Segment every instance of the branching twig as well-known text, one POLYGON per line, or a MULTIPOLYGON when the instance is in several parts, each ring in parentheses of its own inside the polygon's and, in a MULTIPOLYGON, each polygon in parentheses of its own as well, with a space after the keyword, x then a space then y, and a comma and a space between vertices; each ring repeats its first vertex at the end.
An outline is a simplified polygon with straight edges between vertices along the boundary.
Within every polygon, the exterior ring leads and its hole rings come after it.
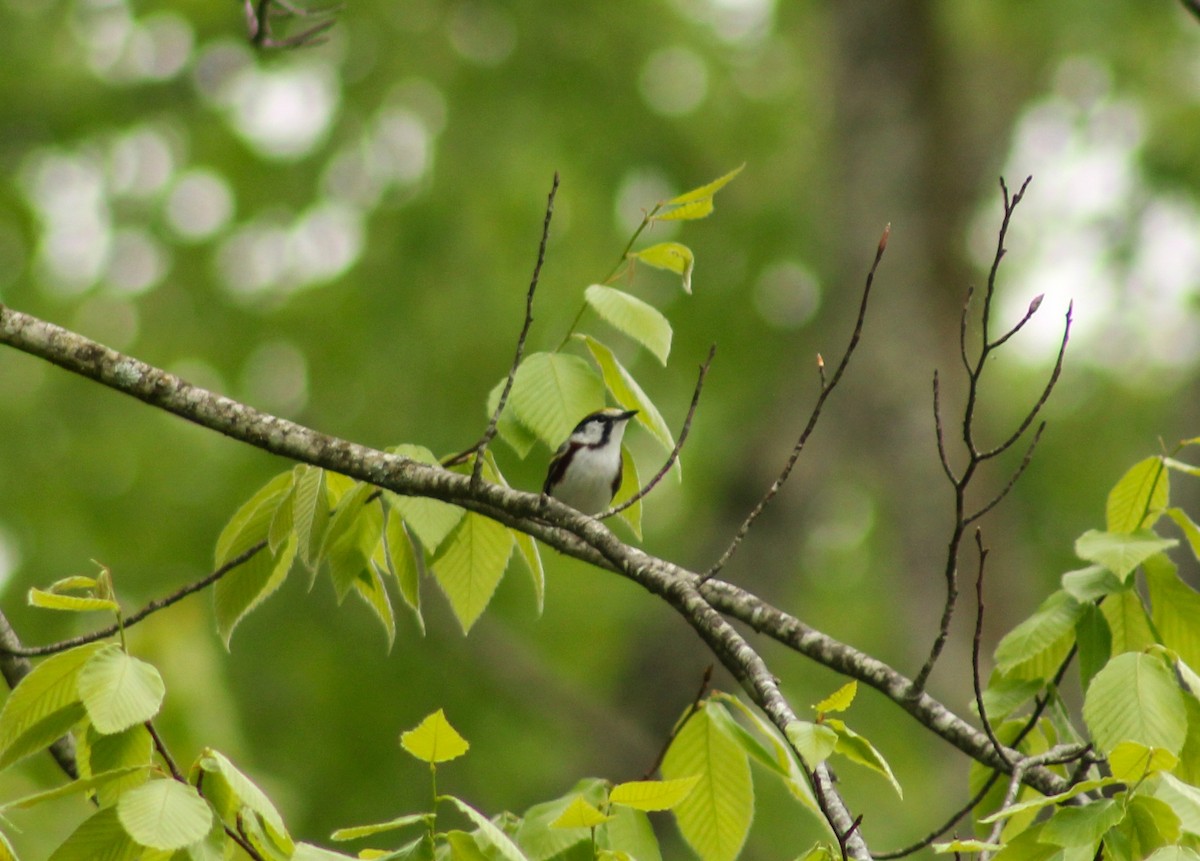
POLYGON ((782 470, 765 494, 739 527, 728 547, 704 575, 703 580, 707 580, 720 572, 733 556, 758 517, 779 491, 787 480, 819 418, 826 400, 838 384, 861 337, 871 290, 876 272, 886 248, 890 232, 890 223, 885 228, 878 245, 875 257, 867 275, 854 328, 848 345, 832 376, 826 383, 824 373, 824 361, 818 355, 818 363, 821 379, 821 389, 808 421, 782 470))
POLYGON ((980 668, 980 655, 984 615, 983 584, 988 550, 984 547, 981 530, 975 529, 975 540, 978 553, 978 564, 976 580, 976 588, 977 608, 972 647, 972 656, 971 660, 973 685, 976 705, 983 728, 999 758, 1009 770, 1012 765, 988 718, 984 702, 980 668))
POLYGON ((604 519, 624 511, 650 493, 672 468, 677 460, 688 435, 698 404, 703 385, 712 361, 715 355, 716 345, 712 344, 706 359, 701 366, 691 402, 675 446, 662 467, 636 494, 598 515, 596 519, 604 519))
POLYGON ((709 663, 703 674, 700 685, 688 711, 677 723, 661 748, 655 759, 643 775, 642 780, 650 780, 661 766, 672 743, 684 726, 700 709, 710 686, 714 667, 709 663))
POLYGON ((325 42, 324 34, 337 23, 335 16, 342 8, 340 3, 319 9, 305 10, 295 6, 285 0, 243 0, 249 42, 256 48, 288 48, 311 47, 325 42), (270 24, 271 17, 289 17, 304 18, 310 16, 330 16, 294 36, 281 39, 274 36, 270 24))

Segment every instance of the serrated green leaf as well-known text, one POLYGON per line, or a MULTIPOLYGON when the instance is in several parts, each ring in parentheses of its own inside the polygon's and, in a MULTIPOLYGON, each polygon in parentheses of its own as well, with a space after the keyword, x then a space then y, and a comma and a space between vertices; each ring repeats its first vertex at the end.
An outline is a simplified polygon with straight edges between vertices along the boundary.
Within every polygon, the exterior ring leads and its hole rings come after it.
POLYGON ((343 599, 361 573, 369 570, 369 559, 380 543, 383 526, 382 513, 379 506, 366 502, 378 490, 372 485, 362 482, 353 482, 353 486, 339 498, 330 516, 321 553, 328 563, 339 602, 343 599))
POLYGON ((444 795, 438 797, 438 801, 448 801, 456 807, 474 823, 479 831, 482 840, 504 861, 529 861, 512 840, 489 820, 467 803, 453 796, 444 795))
POLYGON ((165 694, 165 684, 155 667, 129 655, 118 645, 109 645, 99 651, 80 669, 77 679, 77 689, 93 726, 101 733, 117 733, 149 720, 157 714, 165 694))
POLYGON ((290 495, 293 482, 293 474, 290 470, 272 478, 238 510, 223 529, 217 541, 215 555, 215 566, 220 567, 261 541, 267 540, 269 531, 277 509, 290 495))
POLYGON ((1065 847, 1087 847, 1093 852, 1101 837, 1111 828, 1117 825, 1125 816, 1124 806, 1111 799, 1101 799, 1082 806, 1064 808, 1057 811, 1043 826, 1041 841, 1065 847))
POLYGON ((44 590, 33 587, 27 592, 27 600, 30 605, 38 608, 74 612, 83 612, 102 611, 115 612, 119 611, 119 605, 114 601, 88 596, 64 594, 44 590))
POLYGON ((272 555, 264 548, 248 560, 228 573, 215 584, 213 592, 214 608, 220 634, 224 645, 228 649, 233 631, 246 615, 258 606, 281 586, 290 571, 295 556, 297 540, 293 533, 277 554, 272 555))
POLYGON ((85 778, 80 778, 50 789, 7 802, 3 805, 2 810, 19 809, 28 809, 43 803, 76 794, 89 793, 111 783, 120 781, 133 775, 150 773, 151 764, 145 764, 138 766, 128 766, 95 774, 85 778))
POLYGON ((116 805, 118 818, 125 829, 137 843, 154 849, 167 850, 181 849, 204 838, 212 822, 212 811, 193 786, 171 779, 159 779, 147 782, 122 794, 116 805))
POLYGON ((1112 533, 1133 533, 1152 526, 1167 504, 1169 493, 1169 477, 1162 458, 1156 455, 1142 460, 1127 471, 1108 494, 1106 505, 1106 529, 1112 533))
POLYGON ((198 758, 189 777, 189 782, 194 785, 202 778, 205 796, 224 821, 243 824, 260 823, 272 846, 287 856, 294 852, 294 844, 278 811, 266 794, 225 756, 212 748, 206 748, 198 758))
POLYGON ((1075 552, 1080 558, 1103 565, 1124 581, 1146 558, 1178 545, 1178 540, 1161 538, 1151 531, 1143 529, 1132 533, 1101 532, 1096 530, 1087 531, 1076 541, 1075 552))
POLYGON ((131 861, 141 855, 143 847, 137 845, 118 820, 116 807, 110 807, 99 811, 80 824, 75 830, 51 855, 49 861, 131 861))
POLYGON ((518 369, 509 399, 516 418, 553 450, 565 439, 584 416, 604 407, 603 382, 583 358, 565 354, 540 352, 527 356, 518 369))
POLYGON ((672 339, 672 328, 666 317, 653 306, 627 292, 599 284, 593 284, 585 289, 585 302, 608 323, 646 348, 665 366, 669 357, 672 339))
POLYGON ((378 570, 374 568, 362 569, 352 584, 355 593, 359 595, 384 628, 389 651, 394 643, 396 632, 395 618, 383 579, 378 570))
POLYGON ((544 610, 545 584, 545 571, 536 541, 530 536, 516 530, 510 530, 515 545, 533 584, 539 617, 544 610))
POLYGON ((84 716, 85 712, 76 684, 79 671, 104 644, 92 643, 51 656, 35 666, 17 685, 7 698, 0 713, 0 768, 4 768, 22 758, 48 746, 67 731, 84 716))
POLYGON ((1141 651, 1157 642, 1150 626, 1149 620, 1140 597, 1136 591, 1129 589, 1111 595, 1099 608, 1105 619, 1110 633, 1112 654, 1141 651))
MULTIPOLYGON (((412 532, 429 553, 435 553, 446 537, 457 525, 465 512, 462 508, 437 500, 421 497, 403 496, 386 491, 389 506, 399 512, 412 532)), ((439 467, 439 461, 428 448, 408 444, 392 447, 391 452, 418 462, 439 467)))
POLYGON ((692 294, 691 282, 694 266, 694 255, 690 248, 678 242, 663 242, 629 254, 630 258, 638 260, 652 267, 673 272, 681 276, 681 283, 685 293, 692 294))
POLYGON ((433 561, 433 571, 435 578, 447 597, 464 633, 468 633, 490 601, 506 569, 514 544, 510 531, 502 525, 481 515, 468 512, 444 543, 433 561))
POLYGON ((1192 667, 1200 667, 1200 595, 1179 578, 1174 564, 1164 556, 1151 558, 1144 565, 1147 589, 1151 604, 1151 617, 1155 628, 1165 646, 1178 653, 1185 663, 1192 667))
POLYGON ((600 369, 604 383, 615 399, 624 409, 638 409, 635 421, 647 429, 667 453, 673 450, 675 441, 661 414, 636 381, 623 366, 607 346, 589 335, 575 335, 585 343, 600 369))
POLYGON ((397 512, 389 509, 388 514, 387 528, 373 558, 373 563, 378 570, 381 566, 395 581, 402 599, 412 612, 421 633, 426 633, 421 608, 418 567, 416 557, 416 552, 403 521, 397 512))
POLYGON ((1031 617, 1022 622, 1002 638, 995 651, 996 668, 1006 674, 1046 653, 1060 650, 1064 639, 1068 640, 1073 636, 1074 626, 1083 612, 1083 605, 1064 591, 1058 591, 1047 597, 1031 617))
POLYGON ((664 779, 677 779, 695 776, 699 778, 696 787, 674 811, 677 823, 687 843, 706 861, 732 861, 739 853, 747 837, 754 811, 754 795, 747 755, 732 737, 720 729, 720 722, 712 716, 722 706, 710 700, 686 722, 673 739, 660 768, 664 779))
POLYGON ((430 814, 423 813, 403 816, 381 823, 344 828, 334 831, 330 838, 335 841, 347 841, 408 827, 417 824, 424 824, 428 822, 430 814))
POLYGON ((296 544, 298 558, 314 574, 321 560, 321 552, 330 522, 330 512, 329 497, 326 486, 325 470, 303 464, 296 467, 295 493, 292 505, 293 530, 297 540, 296 544))
POLYGON ((577 795, 566 807, 558 817, 550 823, 548 827, 563 829, 593 828, 607 822, 611 817, 607 816, 581 796, 577 795))
POLYGON ((787 738, 809 769, 815 768, 832 754, 837 744, 837 734, 828 727, 810 722, 797 720, 789 723, 785 729, 787 738))
MULTIPOLYGON (((501 413, 497 423, 497 433, 523 461, 538 441, 537 435, 519 421, 511 407, 511 392, 510 400, 506 402, 506 409, 501 413)), ((486 403, 486 409, 488 420, 494 414, 507 379, 506 377, 498 382, 489 393, 486 403)))
POLYGON ((674 780, 650 781, 636 781, 619 784, 614 787, 609 797, 610 803, 623 805, 644 811, 659 811, 671 809, 678 805, 694 788, 699 779, 697 776, 674 780))
POLYGON ((1050 806, 1057 805, 1078 795, 1121 783, 1114 778, 1102 778, 1082 781, 1064 792, 1049 796, 1038 796, 1028 801, 1011 805, 979 820, 983 824, 990 824, 1003 819, 1008 819, 1027 811, 1038 811, 1050 806))
POLYGON ((903 791, 889 764, 870 741, 849 728, 840 719, 826 718, 826 725, 837 733, 836 752, 853 762, 866 767, 885 777, 899 797, 903 798, 903 791))
POLYGON ((404 732, 400 738, 401 747, 419 760, 430 763, 438 763, 453 760, 465 754, 469 749, 470 745, 454 728, 447 720, 441 708, 426 717, 414 729, 404 732))
POLYGON ((1085 695, 1083 716, 1098 749, 1106 755, 1123 741, 1134 741, 1147 747, 1162 748, 1178 756, 1183 745, 1188 727, 1183 699, 1173 672, 1160 655, 1126 653, 1115 656, 1093 679, 1085 695))
POLYGON ((857 689, 857 680, 852 680, 818 703, 814 708, 818 713, 835 713, 844 711, 850 707, 856 697, 857 689))

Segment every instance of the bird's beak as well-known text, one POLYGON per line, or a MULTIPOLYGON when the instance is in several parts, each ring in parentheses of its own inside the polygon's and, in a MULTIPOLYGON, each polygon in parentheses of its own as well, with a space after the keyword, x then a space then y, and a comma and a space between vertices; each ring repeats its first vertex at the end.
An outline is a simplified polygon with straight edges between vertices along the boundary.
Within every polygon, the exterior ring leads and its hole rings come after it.
POLYGON ((619 420, 626 421, 633 418, 639 411, 635 409, 633 410, 629 410, 619 414, 615 417, 619 420))

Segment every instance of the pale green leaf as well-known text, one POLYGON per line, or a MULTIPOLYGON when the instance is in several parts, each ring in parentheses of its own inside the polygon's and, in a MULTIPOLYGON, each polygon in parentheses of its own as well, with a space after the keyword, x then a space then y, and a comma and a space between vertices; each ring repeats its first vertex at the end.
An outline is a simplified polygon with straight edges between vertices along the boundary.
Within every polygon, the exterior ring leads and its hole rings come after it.
POLYGON ((292 505, 293 528, 297 539, 296 545, 298 558, 311 571, 315 571, 321 560, 321 552, 330 520, 330 508, 324 470, 303 464, 296 467, 295 493, 292 505))
POLYGON ((278 589, 286 579, 296 553, 297 538, 292 534, 277 554, 271 555, 265 548, 221 578, 215 585, 213 592, 214 607, 219 630, 225 647, 229 648, 232 633, 244 617, 278 589))
POLYGON ((109 645, 95 654, 80 670, 77 679, 77 689, 93 726, 101 733, 116 733, 147 721, 157 714, 165 694, 165 685, 157 669, 151 665, 127 654, 119 645, 109 645))
POLYGON ((603 382, 587 362, 580 357, 557 353, 540 352, 527 356, 518 369, 509 401, 517 419, 552 449, 556 448, 571 432, 583 417, 604 407, 603 382))
POLYGON ((75 830, 50 856, 49 861, 133 861, 141 855, 144 849, 136 844, 119 821, 115 806, 98 811, 80 824, 75 830))
POLYGON ((132 838, 141 845, 160 850, 177 850, 203 839, 208 832, 212 819, 212 811, 193 786, 171 779, 160 779, 147 782, 122 794, 117 803, 118 819, 132 838))
MULTIPOLYGON (((399 512, 412 532, 429 553, 435 553, 443 541, 459 522, 464 513, 463 509, 439 500, 413 496, 404 496, 388 492, 386 494, 390 507, 399 512)), ((428 448, 407 444, 393 447, 390 452, 427 465, 439 466, 438 460, 428 448)))
POLYGON ((818 713, 835 713, 845 711, 854 701, 857 691, 857 680, 852 680, 818 703, 814 708, 818 713))
POLYGON ((1113 594, 1101 604, 1099 608, 1107 623, 1111 638, 1111 654, 1115 655, 1125 652, 1139 652, 1157 642, 1141 599, 1136 591, 1129 589, 1113 594))
POLYGON ((600 825, 608 821, 611 817, 607 816, 581 796, 576 795, 559 816, 548 825, 552 828, 569 829, 585 828, 589 829, 600 825))
POLYGON ((293 474, 290 470, 272 478, 244 504, 225 526, 216 544, 215 565, 220 567, 258 543, 267 540, 272 521, 280 504, 289 498, 293 483, 293 474))
POLYGON ((86 714, 76 684, 79 671, 105 644, 92 643, 51 656, 33 667, 9 695, 0 713, 0 768, 4 768, 22 758, 48 746, 67 731, 86 714))
POLYGON ((395 617, 382 576, 376 568, 367 568, 362 570, 352 583, 355 593, 359 595, 384 628, 389 650, 393 647, 396 633, 395 617))
POLYGON ((111 783, 121 781, 133 775, 143 775, 149 773, 151 765, 147 763, 139 766, 128 766, 95 774, 89 777, 77 779, 50 789, 7 802, 3 806, 3 810, 18 809, 28 809, 43 803, 77 794, 90 793, 111 783))
POLYGON ((369 560, 382 543, 383 523, 383 512, 380 505, 364 504, 367 497, 376 490, 370 485, 360 484, 338 503, 331 519, 322 554, 329 571, 339 604, 353 587, 360 591, 374 574, 369 560))
POLYGON ((1061 587, 1079 602, 1091 602, 1114 592, 1127 588, 1127 584, 1102 565, 1093 565, 1066 573, 1061 576, 1061 587))
POLYGON ((1158 849, 1146 858, 1146 861, 1200 861, 1200 853, 1193 849, 1183 846, 1176 845, 1174 846, 1164 846, 1158 849))
POLYGON ((18 861, 16 853, 7 836, 0 831, 0 861, 18 861))
POLYGON ((1090 530, 1079 537, 1075 544, 1075 552, 1080 558, 1103 565, 1123 581, 1147 558, 1177 545, 1178 541, 1174 539, 1163 539, 1150 530, 1144 529, 1130 533, 1119 533, 1090 530))
POLYGON ((1115 656, 1093 679, 1086 693, 1082 714, 1098 749, 1106 755, 1124 741, 1134 741, 1147 747, 1162 748, 1178 756, 1183 745, 1187 729, 1187 721, 1183 698, 1172 670, 1159 655, 1127 653, 1115 656))
MULTIPOLYGON (((562 861, 569 861, 577 856, 565 854, 586 849, 585 859, 591 859, 591 848, 590 835, 550 826, 576 797, 582 797, 594 806, 603 804, 606 790, 602 782, 595 779, 580 780, 565 796, 531 806, 522 816, 514 836, 515 842, 530 859, 558 859, 562 861)), ((617 808, 617 812, 609 828, 620 827, 624 817, 620 814, 637 812, 627 808, 617 808)))
POLYGON ((1173 770, 1179 761, 1178 757, 1169 751, 1158 748, 1150 748, 1132 741, 1125 741, 1118 744, 1108 755, 1108 761, 1112 776, 1130 785, 1136 784, 1153 773, 1173 770))
POLYGON ((692 292, 691 282, 694 266, 694 255, 690 248, 678 242, 663 242, 638 251, 630 253, 629 257, 656 268, 673 272, 681 276, 681 281, 684 291, 689 294, 692 292))
MULTIPOLYGON (((745 167, 745 163, 712 181, 668 200, 663 204, 664 208, 668 206, 673 206, 677 207, 703 201, 711 201, 714 195, 737 176, 745 167)), ((670 213, 666 215, 656 215, 657 218, 667 218, 670 213)))
POLYGON ((686 722, 673 739, 660 769, 666 780, 698 776, 697 786, 674 811, 681 832, 688 844, 706 861, 732 861, 739 854, 748 834, 754 811, 754 795, 747 755, 732 737, 720 729, 720 724, 712 715, 723 707, 710 700, 686 722))
POLYGON ((889 764, 870 741, 849 728, 842 721, 832 718, 826 718, 826 725, 837 733, 836 752, 853 762, 871 769, 886 778, 898 796, 903 798, 903 791, 889 764))
POLYGON ((1064 792, 1048 796, 1039 795, 1027 801, 1011 805, 980 819, 980 823, 987 825, 1003 819, 1007 819, 1027 811, 1038 811, 1050 806, 1057 805, 1078 795, 1121 783, 1114 778, 1102 778, 1082 781, 1064 792))
POLYGON ((1032 616, 1019 624, 1002 638, 995 651, 996 668, 1006 674, 1023 664, 1051 651, 1059 650, 1064 639, 1069 640, 1073 636, 1074 626, 1083 612, 1083 606, 1063 590, 1051 594, 1039 607, 1032 616))
POLYGON ((974 839, 958 839, 944 843, 933 843, 932 848, 936 854, 992 852, 1002 849, 1002 845, 974 839))
POLYGON ((216 750, 207 747, 198 758, 189 782, 195 785, 202 776, 195 772, 204 771, 203 784, 205 796, 226 822, 262 823, 271 845, 286 855, 293 851, 294 845, 287 831, 282 817, 267 795, 226 757, 216 750), (254 813, 254 819, 250 819, 246 813, 254 813))
POLYGON ((1167 515, 1173 520, 1183 533, 1195 558, 1200 559, 1200 528, 1183 509, 1174 507, 1166 509, 1167 515))
POLYGON ((308 843, 301 842, 296 844, 294 852, 291 856, 290 861, 361 861, 361 857, 337 852, 308 843))
POLYGON ((81 612, 102 611, 115 612, 119 611, 119 605, 114 601, 88 596, 64 594, 40 589, 33 587, 28 592, 27 597, 28 603, 32 606, 40 608, 74 612, 81 612))
POLYGON ((1093 603, 1084 604, 1084 612, 1076 625, 1075 632, 1081 685, 1085 691, 1095 674, 1106 665, 1111 656, 1115 653, 1113 646, 1113 635, 1104 612, 1093 603))
MULTIPOLYGON (((1039 693, 1044 684, 1040 680, 1009 676, 995 670, 983 692, 984 707, 989 720, 993 724, 1007 717, 1039 693)), ((972 700, 971 709, 977 713, 976 703, 972 700)))
POLYGON ((480 838, 495 852, 497 857, 503 861, 527 861, 524 855, 508 836, 478 811, 464 801, 453 796, 444 795, 438 797, 438 801, 448 801, 471 820, 479 830, 480 838))
POLYGON ((417 552, 400 515, 389 507, 387 517, 387 526, 372 556, 372 563, 377 570, 386 570, 396 583, 400 595, 406 606, 411 610, 420 631, 424 635, 425 627, 421 609, 417 552))
POLYGON ((1144 459, 1129 469, 1108 494, 1106 505, 1106 529, 1111 533, 1132 533, 1151 526, 1167 505, 1169 494, 1169 477, 1162 458, 1155 456, 1144 459))
POLYGON ((1200 667, 1200 594, 1180 579, 1173 564, 1164 557, 1148 560, 1144 566, 1147 588, 1151 604, 1152 621, 1165 646, 1178 653, 1185 663, 1192 667, 1200 667))
POLYGON ((654 830, 646 813, 626 806, 617 806, 611 813, 610 820, 598 836, 598 842, 610 848, 619 847, 637 861, 662 861, 662 856, 654 830))
MULTIPOLYGON (((641 482, 636 463, 631 453, 626 446, 622 444, 622 477, 620 487, 612 502, 612 506, 617 506, 640 491, 641 487, 641 482)), ((639 541, 642 537, 642 500, 638 500, 627 508, 621 511, 617 516, 627 523, 634 535, 639 541)))
POLYGON ((282 499, 278 500, 268 526, 267 537, 267 545, 272 554, 276 554, 292 534, 294 529, 294 505, 296 489, 295 484, 295 472, 292 472, 292 483, 286 491, 282 499))
POLYGON ((1134 794, 1128 803, 1127 810, 1128 827, 1135 843, 1143 853, 1147 850, 1176 842, 1180 835, 1180 819, 1170 806, 1159 799, 1142 794, 1134 794))
POLYGON ((469 749, 470 745, 454 728, 447 720, 441 708, 429 715, 414 729, 404 732, 400 738, 401 746, 419 760, 430 763, 438 763, 453 760, 465 754, 469 749))
POLYGON ((609 797, 611 803, 625 805, 643 811, 658 811, 671 809, 678 805, 694 788, 699 779, 698 776, 673 780, 651 781, 635 781, 619 784, 614 787, 609 797))
POLYGON ((533 584, 537 606, 538 613, 540 616, 544 609, 545 585, 545 572, 539 549, 535 540, 530 536, 517 530, 510 530, 513 540, 526 569, 529 573, 533 584))
POLYGON ((447 597, 464 633, 468 632, 485 609, 502 578, 514 545, 511 533, 506 527, 482 515, 467 513, 444 543, 432 563, 435 578, 447 597))
POLYGON ((837 734, 828 727, 810 722, 797 720, 789 723, 785 729, 786 737, 811 771, 831 755, 836 747, 838 739, 837 734))
POLYGON ((721 729, 732 738, 756 761, 780 777, 793 797, 818 816, 820 812, 807 777, 800 767, 797 755, 789 742, 782 737, 776 727, 765 720, 762 716, 735 697, 721 692, 715 692, 712 697, 740 713, 770 744, 770 750, 739 723, 720 710, 714 710, 710 713, 718 719, 721 729))
MULTIPOLYGON (((496 425, 498 434, 513 450, 523 460, 534 447, 538 440, 537 435, 519 421, 511 407, 511 399, 506 404, 506 409, 501 413, 496 425)), ((486 402, 486 410, 488 420, 494 414, 507 379, 506 377, 498 382, 490 392, 486 402)))
POLYGON ((626 292, 600 284, 594 284, 585 289, 585 301, 609 324, 647 348, 665 367, 670 353, 672 338, 672 328, 666 317, 653 306, 626 292))
POLYGON ((102 785, 96 794, 101 807, 114 802, 120 793, 130 787, 138 785, 148 779, 149 775, 145 768, 154 764, 155 751, 150 733, 144 725, 138 724, 120 733, 100 734, 94 727, 89 725, 78 746, 77 755, 82 775, 89 775, 132 768, 132 772, 122 779, 102 785))
POLYGON ((675 444, 674 438, 657 408, 635 380, 617 359, 609 348, 591 336, 576 335, 587 346, 601 371, 604 383, 615 399, 624 409, 638 409, 635 421, 647 429, 666 453, 672 451, 675 444))
POLYGON ((1169 805, 1179 817, 1182 829, 1194 835, 1200 835, 1200 789, 1172 774, 1159 772, 1145 784, 1151 794, 1169 805))
POLYGON ((337 841, 347 841, 408 827, 417 824, 426 824, 431 815, 423 813, 403 816, 381 823, 337 829, 330 838, 337 841))
POLYGON ((1097 843, 1108 829, 1118 824, 1125 816, 1124 806, 1111 799, 1101 799, 1082 806, 1061 808, 1043 825, 1041 841, 1065 847, 1086 846, 1093 852, 1097 843))

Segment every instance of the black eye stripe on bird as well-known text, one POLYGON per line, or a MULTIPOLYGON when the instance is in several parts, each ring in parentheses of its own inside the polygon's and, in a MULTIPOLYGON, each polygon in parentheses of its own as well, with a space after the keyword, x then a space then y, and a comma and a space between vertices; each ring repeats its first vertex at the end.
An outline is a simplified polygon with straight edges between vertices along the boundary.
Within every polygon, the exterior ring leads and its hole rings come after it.
POLYGON ((620 486, 622 475, 621 443, 628 422, 639 411, 609 408, 592 413, 583 418, 551 458, 543 490, 544 494, 552 496, 584 513, 595 514, 607 509, 620 486))

